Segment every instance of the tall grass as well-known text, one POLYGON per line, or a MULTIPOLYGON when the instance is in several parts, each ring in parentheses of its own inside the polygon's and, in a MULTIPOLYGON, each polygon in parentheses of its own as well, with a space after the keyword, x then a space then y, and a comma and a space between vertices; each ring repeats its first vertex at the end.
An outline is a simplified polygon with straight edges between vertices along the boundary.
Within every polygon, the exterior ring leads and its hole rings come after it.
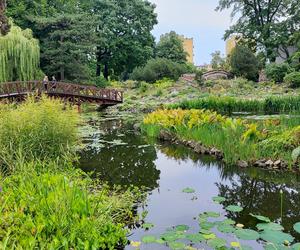
POLYGON ((262 113, 266 114, 285 113, 300 113, 300 96, 274 97, 269 97, 265 99, 261 100, 247 99, 239 99, 231 97, 216 97, 212 96, 212 97, 203 98, 195 100, 186 100, 180 103, 168 105, 167 108, 172 109, 182 108, 183 109, 207 109, 216 111, 223 114, 231 114, 235 112, 241 112, 262 113))
POLYGON ((0 106, 0 164, 12 169, 20 162, 27 162, 35 160, 50 161, 57 161, 60 163, 73 157, 75 152, 75 147, 78 139, 77 128, 79 117, 75 110, 71 108, 65 108, 61 102, 56 100, 51 100, 43 96, 37 103, 33 98, 29 98, 25 103, 18 105, 4 105, 0 106))

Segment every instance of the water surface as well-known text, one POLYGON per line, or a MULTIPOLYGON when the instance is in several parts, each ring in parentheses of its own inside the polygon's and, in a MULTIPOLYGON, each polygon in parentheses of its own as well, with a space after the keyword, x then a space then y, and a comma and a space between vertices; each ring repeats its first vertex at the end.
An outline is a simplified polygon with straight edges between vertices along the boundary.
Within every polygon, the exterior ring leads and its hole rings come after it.
MULTIPOLYGON (((210 157, 197 155, 183 146, 159 143, 134 132, 131 125, 127 124, 125 119, 98 113, 83 114, 86 124, 82 129, 86 146, 81 155, 81 167, 84 171, 92 172, 94 176, 109 183, 127 186, 132 185, 140 187, 146 187, 149 192, 146 206, 138 209, 147 212, 146 222, 154 223, 155 227, 148 231, 141 228, 133 229, 129 239, 135 241, 140 241, 144 235, 153 235, 158 237, 170 227, 183 224, 190 226, 190 232, 199 232, 199 227, 197 218, 200 213, 207 211, 221 212, 221 218, 230 218, 245 225, 246 228, 255 228, 257 221, 248 214, 252 213, 267 216, 274 222, 282 223, 285 229, 300 241, 300 237, 292 229, 293 224, 300 221, 300 177, 294 174, 288 174, 269 172, 257 169, 251 169, 243 170, 226 166, 210 157), (234 204, 241 205, 245 209, 240 213, 234 213, 226 212, 224 207, 234 204), (222 204, 215 204, 211 199, 215 196, 222 196, 228 199, 222 204), (188 187, 194 188, 196 192, 192 194, 183 193, 182 190, 188 187), (283 190, 283 210, 281 211, 281 202, 280 190, 283 190)), ((142 245, 139 249, 170 249, 164 245, 154 244, 142 245)), ((232 235, 225 235, 213 230, 217 236, 227 239, 228 243, 238 240, 232 235)), ((249 241, 245 243, 255 249, 263 249, 263 242, 249 241)), ((195 245, 195 247, 209 249, 206 245, 195 245)), ((130 245, 125 249, 134 249, 130 245)))

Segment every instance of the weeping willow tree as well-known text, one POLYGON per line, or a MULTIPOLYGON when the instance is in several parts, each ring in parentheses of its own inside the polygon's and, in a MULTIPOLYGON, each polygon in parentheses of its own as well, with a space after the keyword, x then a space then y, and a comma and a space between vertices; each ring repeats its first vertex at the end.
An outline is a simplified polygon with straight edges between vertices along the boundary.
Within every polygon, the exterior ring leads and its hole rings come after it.
POLYGON ((39 70, 40 52, 39 44, 38 40, 34 39, 32 33, 30 29, 23 30, 17 26, 12 25, 10 31, 7 35, 3 36, 0 35, 0 82, 12 81, 19 80, 24 81, 29 80, 33 80, 36 76, 39 70))

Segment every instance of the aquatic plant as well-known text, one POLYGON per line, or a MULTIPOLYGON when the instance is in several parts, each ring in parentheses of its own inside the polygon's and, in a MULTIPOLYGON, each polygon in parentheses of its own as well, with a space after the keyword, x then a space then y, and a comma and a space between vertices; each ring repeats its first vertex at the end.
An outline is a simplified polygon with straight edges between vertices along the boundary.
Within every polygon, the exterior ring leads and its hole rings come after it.
POLYGON ((167 108, 172 109, 176 109, 180 108, 185 109, 207 109, 211 110, 216 111, 223 114, 231 114, 235 112, 242 112, 263 113, 267 114, 282 113, 287 113, 294 112, 299 113, 300 109, 300 96, 271 97, 262 100, 258 99, 243 99, 231 97, 225 97, 209 96, 211 97, 202 98, 194 100, 186 100, 176 104, 167 105, 167 108))

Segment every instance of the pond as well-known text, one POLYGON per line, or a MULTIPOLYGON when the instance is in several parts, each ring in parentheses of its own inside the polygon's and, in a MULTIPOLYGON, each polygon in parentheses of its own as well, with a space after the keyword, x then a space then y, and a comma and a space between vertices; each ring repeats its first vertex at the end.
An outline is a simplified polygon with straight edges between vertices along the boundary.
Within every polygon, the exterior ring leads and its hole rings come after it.
MULTIPOLYGON (((87 172, 92 172, 95 177, 114 185, 134 185, 140 187, 145 186, 149 192, 146 206, 139 208, 140 212, 147 213, 145 222, 155 225, 148 231, 140 227, 132 230, 128 240, 139 242, 145 236, 154 236, 158 238, 169 229, 181 225, 189 226, 188 233, 199 233, 199 223, 198 218, 199 214, 210 211, 221 214, 219 218, 215 218, 211 220, 223 220, 227 218, 244 225, 248 229, 254 229, 259 221, 250 215, 250 213, 267 216, 274 222, 281 224, 287 232, 294 236, 296 241, 300 242, 300 235, 293 230, 293 225, 300 220, 300 176, 289 173, 277 173, 251 168, 244 170, 226 166, 207 156, 201 156, 182 146, 155 142, 135 132, 123 117, 113 116, 101 113, 88 113, 83 115, 86 123, 82 128, 85 147, 82 151, 80 163, 82 169, 87 172), (230 212, 224 209, 231 204, 241 206, 244 210, 238 213, 230 212), (216 196, 223 197, 227 200, 219 204, 213 201, 216 196), (188 187, 196 192, 188 193, 182 191, 188 187), (283 202, 281 207, 281 197, 283 202)), ((231 242, 239 242, 255 249, 263 249, 264 242, 254 240, 246 241, 238 239, 235 235, 222 233, 215 229, 211 229, 217 236, 226 240, 229 247, 231 242)), ((171 249, 165 244, 142 244, 138 249, 171 249)), ((210 249, 207 245, 199 243, 192 246, 196 248, 210 249)), ((125 249, 135 249, 128 245, 125 249)), ((187 245, 189 241, 183 240, 187 245)))

